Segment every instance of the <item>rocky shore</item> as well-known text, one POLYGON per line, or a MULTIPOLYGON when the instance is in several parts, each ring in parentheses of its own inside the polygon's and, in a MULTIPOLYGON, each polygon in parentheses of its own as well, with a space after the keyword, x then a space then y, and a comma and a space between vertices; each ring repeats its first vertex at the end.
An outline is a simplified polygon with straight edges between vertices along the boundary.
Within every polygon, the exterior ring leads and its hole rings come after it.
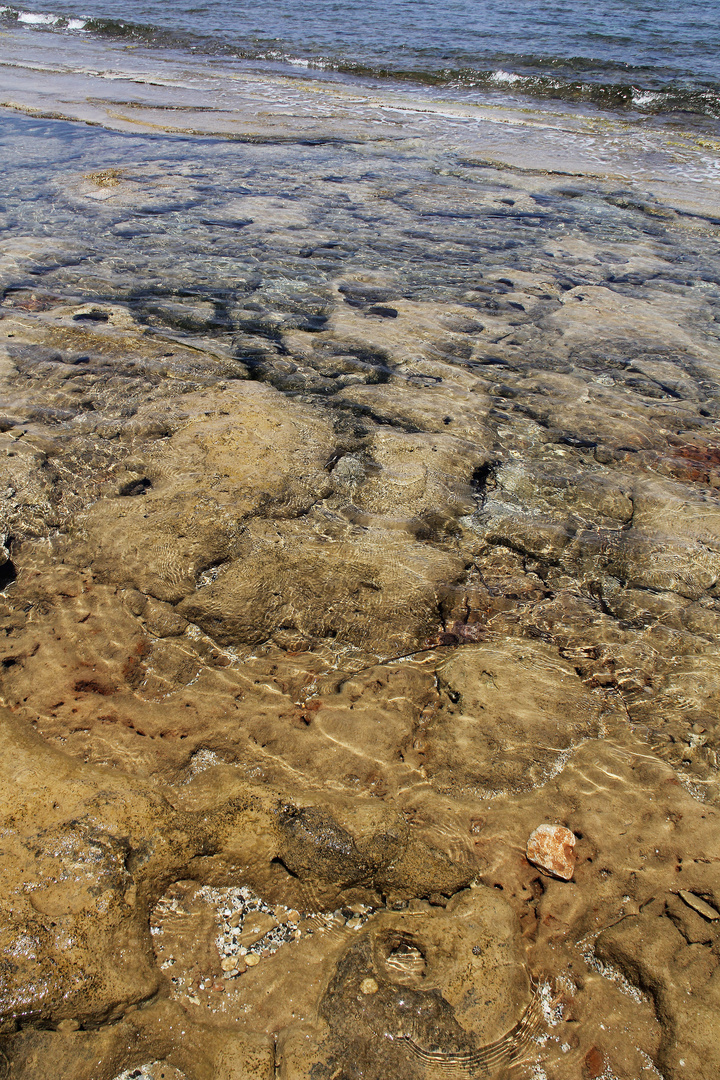
POLYGON ((6 206, 0 318, 3 692, 0 1078, 81 1080, 420 1079, 443 1075, 545 1080, 714 1080, 720 1072, 720 776, 720 500, 717 220, 609 181, 447 161, 419 166, 412 154, 258 146, 244 151, 240 192, 221 174, 208 196, 207 164, 116 165, 77 172, 66 162, 46 179, 67 216, 55 235, 6 206), (528 841, 540 825, 563 826, 557 863, 528 841))

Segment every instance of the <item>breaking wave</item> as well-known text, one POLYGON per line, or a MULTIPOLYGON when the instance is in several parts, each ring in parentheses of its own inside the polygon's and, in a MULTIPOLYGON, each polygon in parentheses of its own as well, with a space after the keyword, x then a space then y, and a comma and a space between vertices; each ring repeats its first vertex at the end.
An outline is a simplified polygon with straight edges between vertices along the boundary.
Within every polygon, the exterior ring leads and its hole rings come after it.
POLYGON ((710 80, 680 79, 663 82, 651 66, 604 62, 590 57, 516 56, 492 57, 500 62, 489 66, 439 66, 433 57, 417 57, 420 63, 380 62, 308 50, 305 56, 296 44, 286 48, 280 40, 248 37, 239 42, 228 37, 191 32, 121 19, 97 17, 77 17, 49 12, 33 12, 7 6, 0 8, 0 23, 44 31, 91 34, 99 38, 122 39, 155 48, 169 48, 199 54, 224 56, 370 80, 393 80, 422 85, 445 86, 458 91, 491 93, 590 104, 601 108, 657 115, 681 113, 720 118, 720 84, 710 80))

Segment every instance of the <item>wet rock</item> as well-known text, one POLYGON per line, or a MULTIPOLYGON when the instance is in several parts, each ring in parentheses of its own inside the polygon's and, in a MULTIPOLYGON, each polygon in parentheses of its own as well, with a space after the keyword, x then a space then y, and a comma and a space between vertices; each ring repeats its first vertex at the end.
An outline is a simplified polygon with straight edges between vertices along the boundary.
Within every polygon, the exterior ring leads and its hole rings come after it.
MULTIPOLYGON (((92 222, 91 245, 46 235, 18 200, 1 259, 2 527, 11 556, 0 571, 4 757, 3 1056, 19 1080, 108 1080, 142 1068, 195 1078, 423 1077, 430 1071, 539 1070, 563 1080, 586 1074, 716 1076, 717 930, 718 668, 717 367, 713 238, 696 215, 691 240, 666 212, 663 237, 647 232, 648 199, 608 200, 600 182, 580 179, 571 204, 551 177, 462 163, 462 180, 399 150, 387 169, 369 141, 359 156, 338 149, 348 193, 312 173, 313 147, 246 147, 255 193, 228 197, 239 163, 214 140, 200 188, 187 139, 180 158, 118 170, 109 187, 63 173, 55 209, 92 222), (549 817, 577 834, 572 878, 556 888, 523 854, 530 832, 549 817), (259 905, 235 920, 228 896, 247 887, 259 905)), ((212 125, 220 116, 151 109, 141 120, 212 125)))
POLYGON ((575 866, 574 848, 576 843, 574 834, 564 826, 544 824, 534 829, 527 842, 526 853, 528 861, 549 875, 569 882, 573 875, 575 866))
POLYGON ((712 945, 717 935, 709 922, 678 896, 671 895, 666 898, 666 914, 690 944, 712 945))
POLYGON ((599 703, 585 688, 571 665, 542 643, 499 638, 486 644, 465 646, 438 667, 438 678, 442 693, 440 708, 426 727, 425 769, 434 784, 444 791, 477 797, 499 792, 525 790, 546 781, 562 763, 565 751, 599 730, 599 703))
POLYGON ((366 930, 342 954, 319 1007, 329 1031, 329 1062, 318 1069, 318 1075, 330 1077, 337 1066, 360 1068, 371 1078, 386 1074, 378 1056, 378 1045, 384 1045, 383 1061, 392 1060, 393 1076, 424 1077, 428 1061, 445 1068, 457 1067, 458 1062, 472 1059, 474 1067, 484 1068, 486 1057, 496 1067, 523 1056, 534 1024, 518 1029, 518 1019, 535 1008, 514 917, 503 899, 485 889, 459 895, 445 910, 422 907, 410 914, 385 913, 370 920, 366 930))
POLYGON ((597 940, 596 951, 600 958, 616 965, 631 981, 651 994, 663 1022, 663 1038, 657 1065, 672 1080, 691 1073, 700 1080, 711 1080, 720 1066, 720 1062, 713 1018, 718 1005, 717 961, 709 948, 700 944, 690 944, 669 918, 648 914, 626 919, 615 927, 604 931, 597 940))
POLYGON ((588 1051, 585 1056, 583 1063, 583 1076, 590 1080, 596 1080, 596 1078, 601 1077, 606 1065, 604 1053, 596 1046, 592 1046, 588 1051))
POLYGON ((330 432, 301 408, 290 415, 277 414, 275 391, 249 382, 235 395, 186 397, 183 425, 160 456, 150 454, 145 463, 145 473, 155 481, 142 499, 104 500, 94 506, 82 524, 88 555, 99 576, 114 576, 113 560, 120 559, 127 582, 160 600, 175 602, 195 589, 198 576, 206 568, 226 561, 235 552, 242 519, 256 513, 270 497, 286 501, 288 514, 304 512, 316 497, 316 485, 326 482, 322 467, 331 450, 330 432), (263 478, 254 469, 258 455, 266 462, 263 478), (287 454, 293 454, 294 469, 288 469, 287 454), (203 498, 197 499, 196 484, 202 486, 203 498), (310 429, 316 429, 320 439, 310 438, 310 429))
POLYGON ((489 544, 506 546, 523 554, 545 561, 558 562, 564 550, 573 537, 575 530, 569 517, 557 521, 545 515, 524 513, 517 508, 492 500, 476 515, 470 520, 471 528, 489 544))
POLYGON ((159 637, 175 637, 181 635, 189 624, 168 604, 150 599, 145 605, 142 614, 148 628, 151 632, 159 637))
POLYGON ((188 597, 178 608, 179 613, 224 644, 254 645, 267 639, 276 629, 290 628, 306 639, 329 637, 386 655, 418 648, 433 627, 435 590, 439 582, 459 577, 462 563, 454 554, 402 539, 393 531, 352 527, 335 515, 314 516, 315 529, 308 529, 309 518, 302 523, 258 520, 249 525, 236 550, 238 556, 218 580, 188 597))
POLYGON ((228 1033, 211 1024, 195 1023, 182 1008, 172 1002, 162 1001, 139 1010, 131 1011, 119 1021, 100 1029, 60 1033, 29 1028, 14 1039, 14 1068, 21 1080, 39 1080, 57 1069, 69 1080, 93 1080, 98 1074, 120 1080, 186 1080, 209 1067, 217 1080, 270 1080, 273 1072, 274 1053, 271 1040, 239 1032, 228 1033), (175 1031, 184 1031, 184 1046, 173 1045, 175 1031))
POLYGON ((144 925, 142 871, 137 878, 130 867, 146 865, 146 874, 174 864, 184 846, 169 827, 167 808, 154 792, 136 786, 134 797, 121 778, 86 777, 76 764, 57 750, 48 753, 38 737, 7 714, 3 719, 6 801, 2 807, 6 853, 2 947, 5 975, 0 1006, 2 1016, 81 1019, 119 1015, 128 1004, 151 995, 157 987, 157 975, 149 961, 147 932, 144 925), (142 835, 150 821, 163 825, 164 837, 142 835), (125 964, 117 965, 112 959, 117 950, 125 952, 125 964), (52 811, 48 821, 44 807, 50 790, 52 811))
POLYGON ((441 847, 433 845, 430 837, 413 836, 402 817, 385 813, 370 820, 368 828, 356 837, 336 821, 327 810, 317 807, 298 808, 286 807, 279 814, 280 839, 278 857, 284 866, 299 879, 311 883, 318 901, 330 902, 343 889, 353 886, 375 887, 387 895, 407 897, 409 892, 420 897, 439 893, 450 896, 468 883, 472 871, 466 860, 451 861, 441 847))

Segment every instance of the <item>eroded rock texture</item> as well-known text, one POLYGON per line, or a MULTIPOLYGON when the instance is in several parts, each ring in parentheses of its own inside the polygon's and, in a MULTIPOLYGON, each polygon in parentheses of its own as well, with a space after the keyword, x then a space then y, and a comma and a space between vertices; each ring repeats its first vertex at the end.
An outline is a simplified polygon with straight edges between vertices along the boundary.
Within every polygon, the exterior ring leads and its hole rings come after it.
MULTIPOLYGON (((203 244, 167 229, 168 258, 151 283, 142 233, 132 265, 114 263, 113 246, 139 196, 160 215, 169 189, 196 229, 193 165, 123 173, 95 213, 94 256, 27 230, 3 255, 0 317, 3 684, 0 1065, 12 1080, 109 1080, 136 1075, 192 1080, 346 1080, 462 1076, 716 1080, 720 1008, 718 755, 720 532, 716 280, 701 272, 712 246, 707 223, 619 197, 609 181, 567 191, 555 177, 469 169, 410 177, 411 164, 377 155, 378 173, 340 149, 348 190, 341 200, 310 174, 291 202, 281 187, 283 159, 264 147, 268 205, 237 239, 221 231, 202 264, 203 244), (575 838, 572 879, 545 876, 526 859, 528 838, 541 823, 563 825, 575 838), (528 220, 543 224, 542 244, 527 238, 528 220)), ((68 204, 87 206, 93 182, 77 175, 64 184, 68 204)))

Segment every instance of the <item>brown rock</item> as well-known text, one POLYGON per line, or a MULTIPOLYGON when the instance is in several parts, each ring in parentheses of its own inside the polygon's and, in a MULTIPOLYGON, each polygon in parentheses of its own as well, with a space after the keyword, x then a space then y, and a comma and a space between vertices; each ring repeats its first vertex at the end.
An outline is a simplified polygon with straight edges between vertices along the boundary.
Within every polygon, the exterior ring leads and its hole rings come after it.
POLYGON ((578 677, 572 665, 559 656, 557 650, 543 643, 500 637, 486 644, 468 646, 453 652, 438 668, 438 683, 442 693, 438 714, 428 729, 426 770, 439 789, 476 798, 477 792, 518 791, 544 782, 557 764, 559 756, 599 729, 599 704, 578 677))
POLYGON ((603 1053, 596 1046, 592 1046, 585 1055, 583 1066, 583 1075, 590 1080, 601 1076, 605 1066, 605 1059, 603 1053))
MULTIPOLYGON (((366 262, 350 212, 305 215, 300 201, 248 195, 211 209, 219 224, 253 218, 242 256, 259 263, 255 288, 233 256, 213 258, 212 293, 190 287, 198 246, 130 309, 93 301, 99 265, 64 263, 71 239, 8 236, 2 250, 0 472, 0 633, 5 713, 0 714, 0 1071, 18 1080, 96 1080, 135 1073, 226 1080, 322 1080, 362 1073, 366 1080, 422 1080, 430 1069, 510 1075, 530 1051, 539 1072, 558 1080, 659 1073, 671 1080, 718 1080, 720 882, 717 871, 720 642, 719 375, 707 279, 715 242, 697 214, 691 234, 666 210, 660 236, 641 224, 661 204, 610 198, 604 184, 557 189, 557 176, 511 170, 421 176, 414 152, 380 182, 347 187, 360 221, 382 220, 384 255, 366 262), (360 244, 353 259, 313 258, 305 280, 291 223, 360 244), (530 832, 550 815, 585 837, 580 879, 560 889, 539 876, 572 877, 573 835, 555 824, 530 832), (253 951, 245 958, 218 954, 217 937, 228 916, 253 951), (70 304, 20 285, 40 265, 70 304), (491 258, 455 258, 476 227, 490 243, 491 258), (263 911, 231 916, 241 886, 261 897, 263 911), (451 272, 440 295, 430 286, 446 243, 451 272), (550 234, 525 224, 563 199, 550 234), (583 968, 576 944, 594 941, 598 967, 583 968), (540 1003, 552 1008, 552 1036, 543 1039, 540 1003), (503 245, 518 231, 525 238, 503 266, 503 245), (406 255, 433 242, 431 266, 406 255), (683 272, 665 289, 669 254, 683 272)), ((185 204, 190 173, 148 169, 105 185, 109 208, 185 204)), ((63 177, 63 196, 86 208, 103 184, 63 177)), ((127 294, 105 261, 106 295, 127 294)))

